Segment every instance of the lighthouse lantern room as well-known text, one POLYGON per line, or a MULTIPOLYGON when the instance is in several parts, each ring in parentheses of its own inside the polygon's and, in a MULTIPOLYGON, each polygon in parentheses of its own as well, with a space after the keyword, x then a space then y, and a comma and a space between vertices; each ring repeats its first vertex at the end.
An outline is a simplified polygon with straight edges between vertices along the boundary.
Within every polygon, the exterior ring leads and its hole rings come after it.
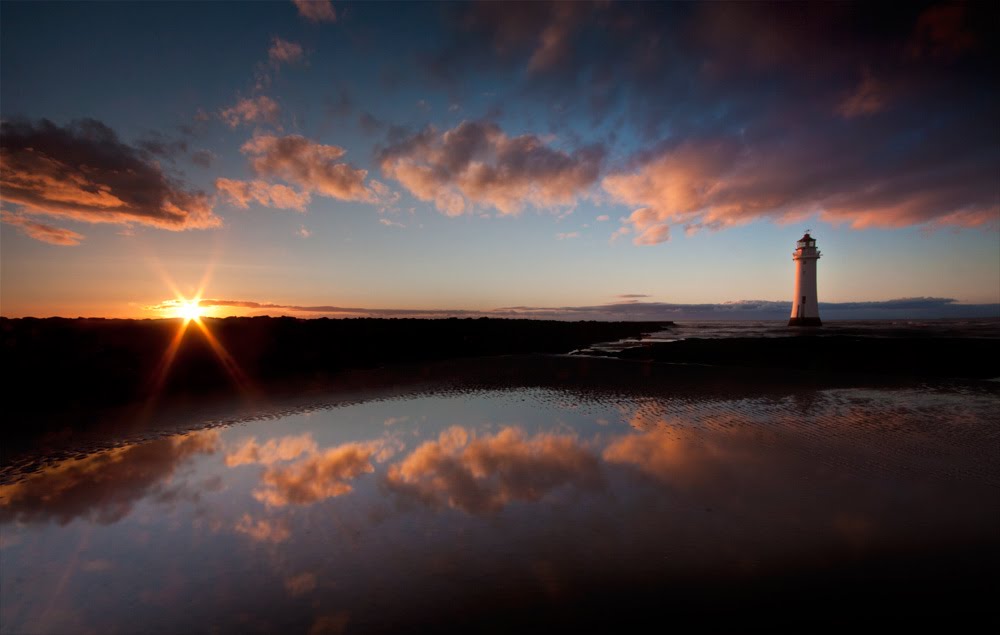
POLYGON ((793 253, 793 260, 796 265, 795 289, 789 326, 822 326, 818 309, 816 264, 821 255, 816 248, 816 242, 807 230, 805 234, 797 243, 797 248, 793 253))

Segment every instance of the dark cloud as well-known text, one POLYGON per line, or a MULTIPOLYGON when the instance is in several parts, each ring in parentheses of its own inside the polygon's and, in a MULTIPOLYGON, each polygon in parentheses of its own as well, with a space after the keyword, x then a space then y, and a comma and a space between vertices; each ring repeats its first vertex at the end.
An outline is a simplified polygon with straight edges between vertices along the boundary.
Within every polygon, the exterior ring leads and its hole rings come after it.
POLYGON ((615 297, 626 299, 646 298, 651 296, 644 294, 620 294, 615 297))
POLYGON ((336 98, 326 98, 325 111, 330 117, 348 117, 353 113, 355 106, 353 99, 346 89, 341 88, 336 98))
POLYGON ((5 202, 20 206, 23 214, 39 214, 62 217, 90 223, 141 224, 172 230, 215 227, 221 224, 221 219, 214 215, 209 198, 204 193, 187 191, 181 183, 167 176, 155 162, 149 160, 147 152, 122 143, 112 129, 93 119, 76 120, 63 128, 46 119, 35 121, 14 119, 0 123, 0 186, 0 197, 5 202))
POLYGON ((195 164, 204 168, 210 168, 215 158, 215 154, 208 150, 197 150, 191 154, 191 161, 195 164))
POLYGON ((172 139, 161 133, 155 132, 151 132, 146 137, 141 139, 136 142, 137 148, 146 155, 146 158, 157 157, 162 159, 166 159, 172 162, 179 156, 186 154, 188 150, 188 145, 186 141, 182 140, 172 139))
POLYGON ((358 124, 365 133, 371 135, 379 132, 383 130, 387 127, 387 124, 370 113, 366 111, 361 113, 358 117, 358 124))

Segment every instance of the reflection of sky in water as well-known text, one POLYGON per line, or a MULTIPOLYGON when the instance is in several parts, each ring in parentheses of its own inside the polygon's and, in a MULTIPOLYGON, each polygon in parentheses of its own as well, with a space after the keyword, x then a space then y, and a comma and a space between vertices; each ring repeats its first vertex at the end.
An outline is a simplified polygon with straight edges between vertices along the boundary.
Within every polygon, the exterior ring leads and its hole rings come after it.
POLYGON ((447 614, 567 600, 597 588, 652 587, 706 576, 755 580, 792 564, 802 568, 894 550, 933 550, 942 545, 988 543, 999 527, 997 432, 988 426, 996 397, 900 391, 828 391, 790 398, 710 402, 658 399, 586 400, 575 394, 544 390, 514 390, 386 400, 250 423, 119 448, 53 466, 0 487, 2 622, 5 632, 220 630, 226 632, 367 630, 425 621, 447 614))

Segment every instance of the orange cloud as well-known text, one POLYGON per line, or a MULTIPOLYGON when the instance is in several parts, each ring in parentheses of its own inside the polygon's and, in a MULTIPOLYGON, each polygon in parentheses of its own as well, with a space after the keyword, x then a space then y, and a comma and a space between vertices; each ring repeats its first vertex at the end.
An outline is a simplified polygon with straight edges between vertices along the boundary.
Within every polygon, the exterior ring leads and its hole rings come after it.
POLYGON ((399 463, 389 467, 385 481, 391 489, 430 505, 441 506, 445 505, 472 513, 496 512, 510 502, 520 500, 535 501, 564 484, 574 484, 593 487, 602 482, 597 458, 572 436, 545 434, 528 437, 518 428, 506 428, 496 435, 475 439, 463 428, 455 426, 441 433, 436 441, 425 442, 399 463))
POLYGON ((287 41, 279 37, 273 37, 272 44, 268 51, 269 58, 274 64, 287 63, 293 63, 302 59, 304 54, 302 46, 294 42, 287 41))
POLYGON ((552 148, 535 135, 506 136, 493 122, 466 122, 441 133, 431 126, 383 151, 380 158, 383 172, 400 183, 420 200, 433 202, 440 212, 454 217, 473 211, 474 206, 491 207, 503 214, 518 214, 526 202, 538 208, 573 205, 582 191, 596 181, 604 156, 604 149, 594 145, 570 153, 552 148))
POLYGON ((17 227, 26 235, 37 240, 55 245, 70 246, 78 245, 84 239, 83 235, 70 230, 36 222, 22 216, 3 211, 0 214, 0 222, 17 227))
POLYGON ((234 106, 220 111, 220 118, 233 129, 244 123, 267 123, 273 125, 277 125, 280 115, 280 108, 274 100, 264 95, 260 95, 256 97, 240 99, 234 106))
POLYGON ((291 209, 304 212, 311 198, 308 192, 299 192, 290 187, 279 184, 270 184, 263 180, 243 181, 221 178, 215 180, 216 189, 229 201, 234 205, 242 209, 247 209, 252 201, 264 206, 282 209, 291 209))
POLYGON ((227 466, 232 467, 248 464, 256 464, 269 465, 281 461, 288 461, 299 457, 304 454, 316 454, 318 445, 309 433, 296 436, 286 436, 275 439, 270 439, 263 444, 258 444, 255 437, 250 438, 234 451, 226 455, 225 462, 227 466))
POLYGON ((331 0, 292 0, 301 16, 314 23, 325 22, 335 22, 337 18, 335 9, 332 5, 331 0))
POLYGON ((135 502, 145 497, 171 476, 183 461, 196 454, 212 454, 220 448, 218 431, 206 431, 96 453, 82 459, 67 460, 28 476, 20 482, 0 486, 0 522, 43 522, 53 520, 64 526, 77 517, 93 519, 102 524, 111 524, 127 516, 135 502))
POLYGON ((320 195, 342 200, 374 202, 377 197, 363 184, 368 171, 355 168, 349 164, 337 162, 346 152, 343 148, 316 143, 299 135, 279 137, 272 135, 257 135, 242 146, 242 152, 251 156, 251 166, 258 175, 276 177, 299 186, 306 192, 314 192, 320 195))
MULTIPOLYGON (((11 120, 0 123, 0 200, 19 206, 22 214, 37 214, 67 218, 88 223, 141 224, 171 230, 217 227, 222 220, 214 215, 209 199, 204 193, 184 191, 178 182, 166 176, 158 165, 145 159, 140 151, 119 141, 115 132, 100 122, 92 119, 76 120, 63 128, 45 119, 39 121, 11 120)), ((82 238, 79 234, 39 225, 32 228, 14 221, 32 236, 40 239, 61 240, 63 245, 82 238)))
POLYGON ((349 493, 352 489, 350 481, 363 474, 373 472, 372 460, 381 448, 379 443, 348 443, 324 451, 286 466, 268 468, 261 477, 262 488, 254 491, 254 497, 269 506, 304 505, 349 493))
POLYGON ((235 531, 248 535, 254 540, 258 542, 269 542, 277 544, 288 540, 291 536, 291 531, 288 523, 286 519, 275 520, 261 519, 255 520, 248 514, 244 514, 234 527, 235 531))

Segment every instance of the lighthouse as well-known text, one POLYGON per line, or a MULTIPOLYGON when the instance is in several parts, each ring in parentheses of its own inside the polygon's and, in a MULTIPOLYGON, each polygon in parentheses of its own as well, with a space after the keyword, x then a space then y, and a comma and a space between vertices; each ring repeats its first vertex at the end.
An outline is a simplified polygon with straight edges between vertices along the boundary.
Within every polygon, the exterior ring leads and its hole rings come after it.
POLYGON ((793 260, 796 266, 795 285, 791 315, 788 326, 821 326, 818 308, 816 272, 816 264, 821 255, 816 248, 816 242, 807 230, 805 234, 797 243, 797 248, 793 253, 793 260))

